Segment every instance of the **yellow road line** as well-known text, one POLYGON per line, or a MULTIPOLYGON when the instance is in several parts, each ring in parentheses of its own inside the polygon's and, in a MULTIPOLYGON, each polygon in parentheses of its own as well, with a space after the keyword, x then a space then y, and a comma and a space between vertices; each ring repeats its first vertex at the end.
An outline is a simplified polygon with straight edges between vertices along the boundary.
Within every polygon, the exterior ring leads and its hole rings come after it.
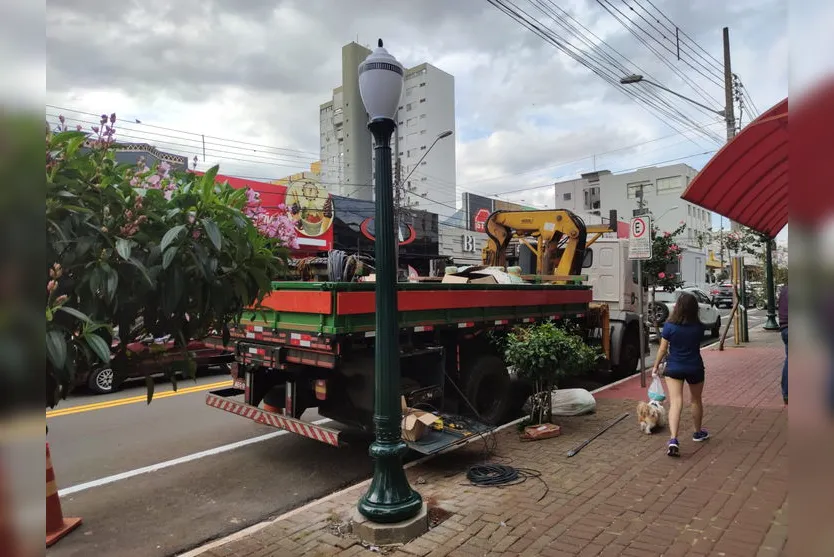
MULTIPOLYGON (((51 418, 63 416, 131 404, 147 401, 147 395, 140 395, 138 396, 128 397, 124 398, 58 409, 46 412, 46 418, 51 418)), ((166 391, 154 394, 153 400, 219 388, 228 387, 232 385, 231 379, 219 382, 178 389, 177 391, 166 391)))

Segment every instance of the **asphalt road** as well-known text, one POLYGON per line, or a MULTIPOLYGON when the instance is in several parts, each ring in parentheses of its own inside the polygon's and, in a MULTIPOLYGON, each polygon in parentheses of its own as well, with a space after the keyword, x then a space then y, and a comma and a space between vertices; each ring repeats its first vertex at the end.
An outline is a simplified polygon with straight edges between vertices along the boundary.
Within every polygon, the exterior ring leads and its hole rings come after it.
MULTIPOLYGON (((181 394, 158 396, 171 389, 159 383, 155 400, 149 406, 143 401, 120 403, 144 396, 144 385, 139 384, 112 395, 72 397, 57 407, 57 414, 47 418, 51 455, 61 491, 64 515, 83 517, 82 527, 46 552, 53 557, 125 556, 151 557, 177 554, 214 537, 225 535, 273 515, 279 514, 369 476, 371 469, 366 440, 354 439, 349 447, 338 449, 289 434, 257 439, 276 430, 206 406, 203 399, 210 385, 225 381, 228 375, 198 378, 196 388, 181 394), (102 479, 156 465, 247 439, 258 442, 149 471, 100 485, 102 479)), ((195 387, 194 383, 181 382, 180 391, 195 387)), ((310 411, 304 419, 321 419, 310 411)))
MULTIPOLYGON (((155 401, 146 405, 144 383, 134 383, 116 394, 72 396, 47 415, 48 437, 65 515, 83 517, 82 527, 46 552, 51 557, 117 556, 122 557, 160 557, 178 554, 215 537, 223 536, 369 477, 373 467, 367 455, 368 439, 353 438, 349 447, 339 449, 276 430, 204 405, 206 391, 228 384, 228 374, 199 377, 196 382, 182 381, 176 394, 162 380, 157 384, 155 401)), ((764 323, 764 312, 752 311, 749 318, 751 328, 764 323)), ((591 390, 605 383, 605 379, 582 386, 591 390)), ((651 365, 658 344, 651 342, 652 353, 645 365, 651 365)), ((321 418, 310 410, 304 417, 311 421, 321 418)), ((715 342, 705 333, 704 345, 715 342)))

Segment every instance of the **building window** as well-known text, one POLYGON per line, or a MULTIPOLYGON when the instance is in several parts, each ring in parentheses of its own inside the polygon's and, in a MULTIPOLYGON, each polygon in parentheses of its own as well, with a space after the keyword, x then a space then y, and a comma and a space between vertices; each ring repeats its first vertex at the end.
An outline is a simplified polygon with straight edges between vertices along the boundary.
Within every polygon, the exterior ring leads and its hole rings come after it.
POLYGON ((423 182, 427 181, 427 178, 425 177, 421 177, 420 181, 423 182))
POLYGON ((600 209, 601 204, 600 195, 600 189, 598 185, 593 187, 585 188, 584 191, 584 210, 589 211, 596 210, 600 209))
POLYGON ((422 87, 426 86, 426 82, 422 82, 418 85, 421 87, 422 87))
POLYGON ((671 177, 658 178, 656 181, 657 192, 659 195, 671 192, 682 188, 683 184, 682 176, 673 176, 671 177))
POLYGON ((627 195, 629 199, 639 199, 641 194, 644 196, 648 193, 651 193, 652 185, 651 181, 644 181, 640 182, 636 182, 627 184, 627 195))
POLYGON ((427 146, 425 145, 424 145, 419 148, 422 150, 426 150, 427 146))
POLYGON ((427 161, 422 161, 421 164, 421 166, 425 166, 427 163, 427 161))
POLYGON ((411 127, 415 125, 417 122, 418 121, 414 118, 409 118, 407 121, 407 127, 411 127))
POLYGON ((420 133, 420 135, 424 135, 426 132, 426 130, 422 130, 418 133, 420 133))
POLYGON ((423 98, 419 100, 419 103, 424 103, 427 101, 425 100, 427 99, 423 98))
POLYGON ((426 118, 426 114, 421 114, 419 117, 420 119, 424 119, 426 118))
POLYGON ((570 201, 572 198, 572 193, 570 192, 568 192, 563 194, 563 201, 570 201))
POLYGON ((411 156, 412 158, 412 154, 413 150, 408 150, 406 156, 410 158, 411 156))
POLYGON ((406 111, 411 111, 412 109, 412 103, 408 103, 406 106, 406 111))

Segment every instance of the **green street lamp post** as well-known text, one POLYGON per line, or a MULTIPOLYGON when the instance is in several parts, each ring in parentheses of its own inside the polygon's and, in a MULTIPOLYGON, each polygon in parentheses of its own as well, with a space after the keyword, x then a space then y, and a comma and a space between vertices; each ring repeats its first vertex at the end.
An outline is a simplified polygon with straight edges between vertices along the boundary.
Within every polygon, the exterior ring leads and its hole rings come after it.
POLYGON ((417 516, 422 507, 422 498, 409 484, 402 465, 402 457, 407 448, 401 437, 400 365, 398 313, 397 302, 396 247, 395 243, 391 138, 397 127, 395 117, 402 93, 404 81, 404 71, 402 65, 384 49, 380 38, 377 48, 359 65, 359 85, 361 97, 370 120, 368 126, 374 140, 375 164, 375 204, 376 324, 374 414, 375 440, 370 447, 369 454, 375 461, 373 478, 368 490, 359 500, 358 511, 369 520, 378 523, 395 523, 417 516))
POLYGON ((767 305, 767 317, 763 329, 773 331, 779 330, 779 326, 776 320, 775 295, 775 289, 773 271, 773 257, 772 255, 774 240, 770 238, 766 238, 766 264, 765 269, 766 273, 767 305))

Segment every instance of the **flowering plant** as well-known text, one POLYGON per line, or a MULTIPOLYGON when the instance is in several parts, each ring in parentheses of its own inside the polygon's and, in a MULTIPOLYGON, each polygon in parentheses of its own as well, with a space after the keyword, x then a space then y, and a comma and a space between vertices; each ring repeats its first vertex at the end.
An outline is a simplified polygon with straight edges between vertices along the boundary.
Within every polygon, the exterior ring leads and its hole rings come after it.
POLYGON ((654 225, 651 232, 652 244, 652 259, 643 262, 643 282, 650 288, 659 287, 669 290, 673 290, 682 284, 681 274, 675 272, 683 250, 677 243, 675 238, 679 237, 685 229, 686 224, 681 224, 675 230, 661 233, 654 225))
MULTIPOLYGON (((271 290, 271 280, 281 277, 286 269, 287 247, 295 243, 295 233, 284 211, 267 216, 248 192, 216 183, 217 166, 200 176, 186 171, 174 171, 166 162, 154 167, 117 164, 114 155, 116 115, 104 116, 91 133, 68 129, 62 120, 58 130, 47 129, 46 143, 47 301, 46 307, 47 403, 52 406, 76 384, 76 375, 110 361, 117 376, 126 363, 126 345, 150 335, 156 338, 170 335, 183 353, 183 363, 191 360, 185 348, 189 340, 202 338, 214 331, 222 331, 225 340, 229 339, 228 324, 239 318, 244 308, 257 303, 271 290)), ((153 395, 153 381, 148 380, 148 401, 153 395)), ((173 369, 164 369, 170 378, 174 379, 173 369)))

